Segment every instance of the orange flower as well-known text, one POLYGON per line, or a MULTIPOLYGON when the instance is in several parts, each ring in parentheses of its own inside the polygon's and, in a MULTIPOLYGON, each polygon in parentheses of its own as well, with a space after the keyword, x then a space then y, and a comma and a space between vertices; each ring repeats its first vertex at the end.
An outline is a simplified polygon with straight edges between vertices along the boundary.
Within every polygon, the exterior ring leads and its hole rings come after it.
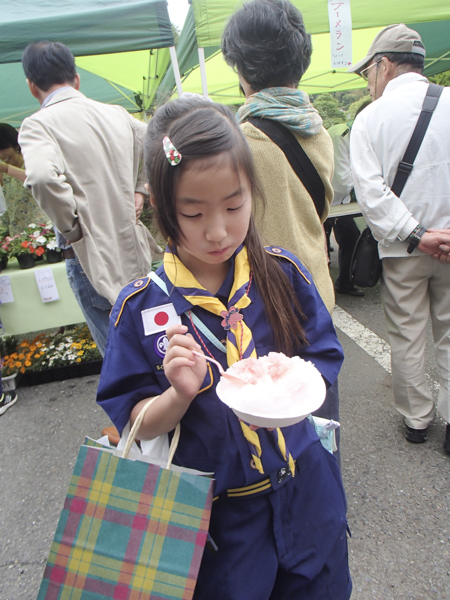
POLYGON ((27 241, 23 241, 22 243, 21 241, 21 246, 25 248, 28 248, 29 244, 27 241))
POLYGON ((39 256, 41 256, 45 251, 43 247, 41 246, 39 246, 36 250, 36 254, 39 256))

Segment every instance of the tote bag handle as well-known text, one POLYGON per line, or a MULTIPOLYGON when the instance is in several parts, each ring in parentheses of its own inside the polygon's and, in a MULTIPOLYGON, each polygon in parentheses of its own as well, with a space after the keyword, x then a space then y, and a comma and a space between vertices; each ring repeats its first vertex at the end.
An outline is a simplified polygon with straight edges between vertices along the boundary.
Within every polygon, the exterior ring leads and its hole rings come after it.
MULTIPOLYGON (((143 407, 134 423, 127 440, 123 453, 123 458, 127 458, 132 445, 135 440, 138 430, 143 420, 147 409, 160 397, 157 396, 150 399, 143 407)), ((170 469, 178 444, 180 436, 180 423, 178 423, 175 429, 174 435, 170 444, 168 460, 166 468, 170 469)))

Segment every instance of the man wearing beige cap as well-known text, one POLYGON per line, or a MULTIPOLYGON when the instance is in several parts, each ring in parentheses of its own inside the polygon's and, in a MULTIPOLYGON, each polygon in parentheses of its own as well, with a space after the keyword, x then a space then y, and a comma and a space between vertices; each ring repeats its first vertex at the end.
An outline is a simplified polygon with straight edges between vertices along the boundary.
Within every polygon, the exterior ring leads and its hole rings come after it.
POLYGON ((444 445, 445 451, 450 452, 450 255, 450 88, 443 89, 403 190, 397 196, 391 189, 400 163, 404 156, 419 117, 428 87, 428 81, 422 74, 424 63, 425 49, 418 33, 402 24, 385 27, 375 38, 366 56, 348 70, 367 79, 369 92, 374 102, 359 115, 353 126, 350 146, 355 192, 367 222, 379 243, 378 247, 383 266, 381 296, 386 316, 391 347, 395 406, 404 418, 406 440, 418 443, 427 441, 427 428, 433 420, 436 408, 425 377, 425 346, 428 317, 431 319, 437 361, 440 373, 440 384, 437 411, 447 424, 444 445))

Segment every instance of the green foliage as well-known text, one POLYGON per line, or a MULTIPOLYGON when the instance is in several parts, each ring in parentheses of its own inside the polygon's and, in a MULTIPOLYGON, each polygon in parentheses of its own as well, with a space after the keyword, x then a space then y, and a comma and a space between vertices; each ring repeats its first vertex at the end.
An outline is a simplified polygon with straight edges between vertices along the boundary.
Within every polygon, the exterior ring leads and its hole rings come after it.
POLYGON ((0 338, 0 355, 2 359, 7 355, 12 354, 16 349, 19 343, 19 339, 15 336, 3 335, 0 338))
POLYGON ((444 86, 450 86, 450 70, 429 77, 430 82, 431 82, 444 86))
POLYGON ((327 129, 334 125, 346 122, 346 114, 339 106, 338 100, 328 93, 324 93, 317 97, 313 105, 318 111, 323 120, 323 126, 327 129))
POLYGON ((357 112, 361 105, 371 100, 370 94, 362 97, 358 100, 352 103, 349 107, 347 113, 348 120, 349 122, 353 122, 355 118, 357 112))

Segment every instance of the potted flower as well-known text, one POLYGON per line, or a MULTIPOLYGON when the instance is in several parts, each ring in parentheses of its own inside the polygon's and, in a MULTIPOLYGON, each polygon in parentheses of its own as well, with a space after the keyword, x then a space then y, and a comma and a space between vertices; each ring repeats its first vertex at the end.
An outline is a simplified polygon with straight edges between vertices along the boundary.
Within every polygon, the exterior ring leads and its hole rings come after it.
POLYGON ((44 247, 46 254, 48 263, 56 263, 62 261, 62 253, 56 242, 56 236, 52 226, 44 224, 34 225, 36 224, 30 224, 31 233, 35 240, 35 243, 42 245, 44 247))
POLYGON ((42 333, 30 340, 25 339, 4 349, 2 376, 8 378, 15 374, 22 376, 23 385, 35 385, 68 378, 100 373, 102 357, 91 335, 87 325, 79 325, 56 333, 42 333))
POLYGON ((0 271, 6 270, 8 259, 8 243, 11 238, 9 236, 9 231, 8 227, 0 226, 0 271))
POLYGON ((20 268, 25 269, 34 267, 36 257, 40 257, 45 253, 45 249, 42 243, 42 239, 45 244, 46 238, 42 235, 42 231, 48 227, 44 224, 38 225, 32 223, 22 232, 12 237, 8 242, 8 253, 9 257, 16 257, 19 263, 20 268))
POLYGON ((47 263, 56 263, 62 261, 62 254, 61 250, 58 246, 56 241, 56 237, 53 238, 46 242, 46 247, 47 263))
POLYGON ((15 390, 18 384, 20 378, 25 369, 21 371, 22 365, 22 360, 17 351, 18 339, 14 336, 2 336, 0 339, 0 346, 2 358, 0 363, 2 378, 2 386, 3 392, 7 392, 15 390))

